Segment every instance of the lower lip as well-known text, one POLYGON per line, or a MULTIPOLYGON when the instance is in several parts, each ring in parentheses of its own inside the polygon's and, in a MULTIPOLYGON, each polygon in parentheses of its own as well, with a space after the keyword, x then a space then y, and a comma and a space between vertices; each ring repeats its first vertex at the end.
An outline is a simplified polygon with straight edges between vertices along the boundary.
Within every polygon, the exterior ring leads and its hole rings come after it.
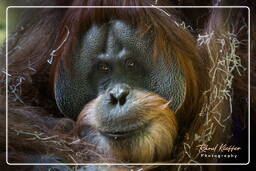
POLYGON ((134 136, 134 135, 139 133, 141 130, 141 128, 137 128, 139 129, 132 130, 128 132, 125 132, 115 133, 103 131, 99 131, 102 135, 108 138, 115 139, 115 140, 120 139, 128 138, 129 137, 134 136))

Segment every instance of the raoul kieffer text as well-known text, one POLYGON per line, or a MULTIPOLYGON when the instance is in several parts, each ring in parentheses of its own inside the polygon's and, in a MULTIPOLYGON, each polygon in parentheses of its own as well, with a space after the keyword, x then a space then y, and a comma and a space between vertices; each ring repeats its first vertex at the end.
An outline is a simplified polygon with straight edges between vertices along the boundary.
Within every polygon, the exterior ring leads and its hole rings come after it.
POLYGON ((216 152, 232 152, 241 150, 241 147, 238 147, 234 145, 220 144, 216 144, 215 146, 211 146, 211 147, 206 144, 202 144, 197 146, 199 149, 199 153, 204 152, 209 152, 207 151, 216 152))

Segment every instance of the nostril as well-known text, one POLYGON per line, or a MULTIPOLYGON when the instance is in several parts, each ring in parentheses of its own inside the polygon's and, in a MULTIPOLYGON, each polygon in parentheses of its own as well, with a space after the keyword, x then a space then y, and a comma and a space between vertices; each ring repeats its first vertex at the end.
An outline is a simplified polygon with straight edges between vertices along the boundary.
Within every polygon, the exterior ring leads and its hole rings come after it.
POLYGON ((123 92, 123 93, 118 95, 118 96, 113 95, 115 94, 110 93, 110 103, 113 105, 115 105, 119 102, 120 105, 124 105, 126 101, 126 98, 129 93, 130 92, 123 92))
POLYGON ((118 99, 111 93, 110 94, 110 103, 114 105, 116 105, 118 103, 118 99))
POLYGON ((122 105, 124 105, 126 101, 126 97, 121 97, 119 100, 119 104, 122 105))
POLYGON ((122 105, 124 105, 126 101, 126 98, 129 93, 128 91, 126 91, 122 92, 122 93, 118 100, 119 100, 119 104, 122 105))

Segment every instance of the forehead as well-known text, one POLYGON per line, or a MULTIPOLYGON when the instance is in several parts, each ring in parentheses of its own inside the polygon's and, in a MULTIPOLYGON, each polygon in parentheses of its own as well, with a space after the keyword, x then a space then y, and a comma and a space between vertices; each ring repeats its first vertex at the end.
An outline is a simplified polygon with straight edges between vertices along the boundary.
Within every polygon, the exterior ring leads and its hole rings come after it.
POLYGON ((121 57, 124 53, 135 54, 139 56, 149 55, 150 50, 153 43, 153 33, 150 31, 144 34, 140 34, 136 28, 132 25, 123 21, 119 20, 114 20, 107 23, 99 24, 93 24, 87 28, 87 30, 81 35, 82 39, 81 44, 83 53, 89 53, 93 56, 99 56, 103 54, 104 58, 111 57, 121 57))

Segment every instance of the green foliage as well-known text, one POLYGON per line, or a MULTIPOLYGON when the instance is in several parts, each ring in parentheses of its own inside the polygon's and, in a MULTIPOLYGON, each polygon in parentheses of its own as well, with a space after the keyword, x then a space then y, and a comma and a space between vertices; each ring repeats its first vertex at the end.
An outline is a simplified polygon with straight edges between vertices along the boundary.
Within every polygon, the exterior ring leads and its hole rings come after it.
POLYGON ((4 40, 5 38, 5 8, 4 3, 3 5, 0 1, 0 43, 1 45, 4 40))

